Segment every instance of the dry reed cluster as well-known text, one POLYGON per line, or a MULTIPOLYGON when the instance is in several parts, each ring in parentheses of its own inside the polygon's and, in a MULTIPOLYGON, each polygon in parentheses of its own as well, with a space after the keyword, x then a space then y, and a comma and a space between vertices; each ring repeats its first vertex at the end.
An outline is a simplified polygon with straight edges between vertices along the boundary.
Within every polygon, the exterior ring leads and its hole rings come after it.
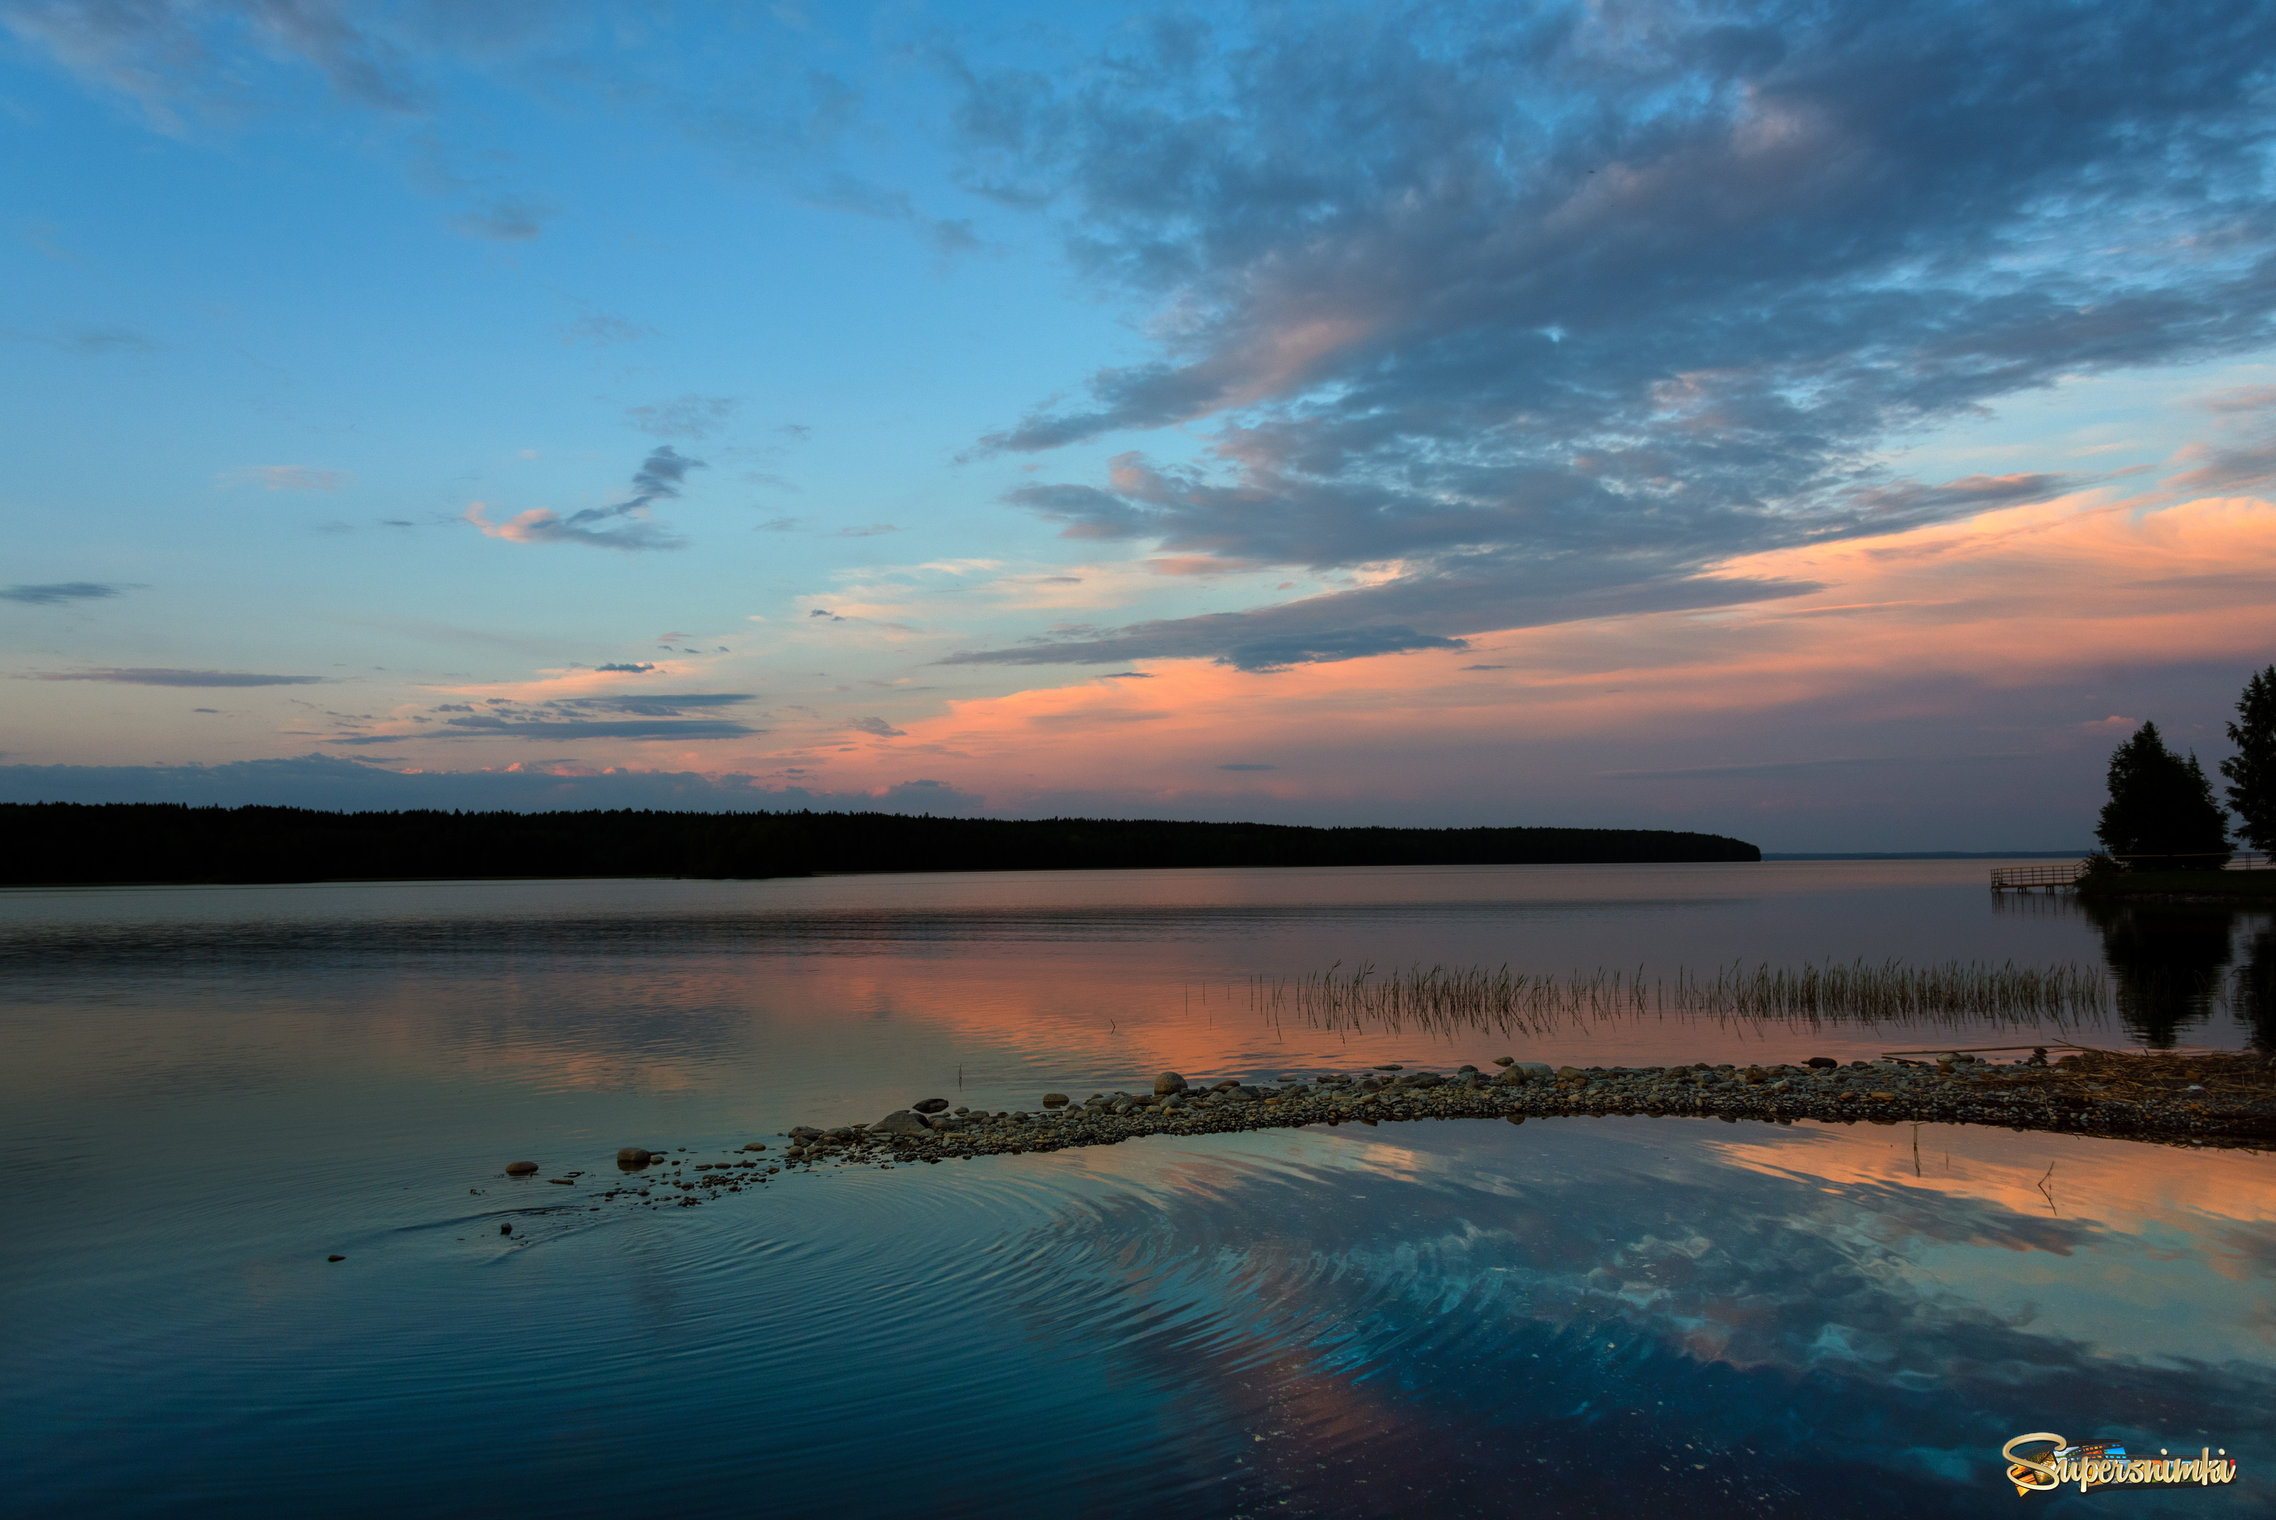
POLYGON ((1544 1034, 1576 1023, 1664 1014, 1740 1021, 1981 1024, 2002 1023, 2057 1029, 2109 1013, 2115 999, 2111 981, 2101 969, 2073 963, 2044 967, 1954 962, 1930 966, 1860 962, 1790 967, 1731 965, 1704 975, 1681 968, 1672 979, 1606 969, 1560 976, 1435 965, 1380 971, 1371 963, 1293 978, 1251 978, 1250 1003, 1271 1022, 1293 1019, 1321 1029, 1383 1028, 1544 1034))

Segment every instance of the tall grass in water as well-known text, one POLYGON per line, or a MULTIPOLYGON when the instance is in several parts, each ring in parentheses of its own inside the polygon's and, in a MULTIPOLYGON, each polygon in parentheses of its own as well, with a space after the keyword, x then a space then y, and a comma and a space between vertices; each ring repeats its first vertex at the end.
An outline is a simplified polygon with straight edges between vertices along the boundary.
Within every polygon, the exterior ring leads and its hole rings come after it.
POLYGON ((1680 968, 1671 979, 1621 971, 1535 976, 1508 969, 1412 967, 1381 972, 1371 963, 1292 978, 1251 978, 1250 1003, 1272 1023, 1290 1019, 1321 1029, 1416 1028, 1450 1034, 1467 1029, 1542 1034, 1577 1023, 1660 1014, 1813 1026, 1823 1022, 1964 1024, 2000 1023, 2055 1028, 2105 1015, 2113 1005, 2112 984, 2101 969, 2073 963, 2044 968, 1955 962, 1929 966, 1860 962, 1786 967, 1731 965, 1703 974, 1680 968))

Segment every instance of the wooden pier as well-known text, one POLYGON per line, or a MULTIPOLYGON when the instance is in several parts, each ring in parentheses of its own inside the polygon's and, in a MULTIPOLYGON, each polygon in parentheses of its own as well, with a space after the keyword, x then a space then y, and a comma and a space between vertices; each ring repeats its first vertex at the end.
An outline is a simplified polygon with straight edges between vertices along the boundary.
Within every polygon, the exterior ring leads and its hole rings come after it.
MULTIPOLYGON (((1995 867, 1990 870, 1990 887, 1994 894, 2011 891, 2043 891, 2049 894, 2067 888, 2074 888, 2089 869, 2088 860, 2040 866, 1995 867)), ((2268 870, 2276 867, 2276 858, 2266 853, 2238 851, 2231 854, 2221 869, 2231 871, 2268 870)), ((2169 861, 2204 861, 2206 856, 2128 856, 2121 862, 2133 870, 2156 870, 2169 861)))
POLYGON ((2074 887, 2087 868, 2085 860, 2042 866, 1991 868, 1990 887, 1994 893, 2041 890, 2051 894, 2061 889, 2074 887))

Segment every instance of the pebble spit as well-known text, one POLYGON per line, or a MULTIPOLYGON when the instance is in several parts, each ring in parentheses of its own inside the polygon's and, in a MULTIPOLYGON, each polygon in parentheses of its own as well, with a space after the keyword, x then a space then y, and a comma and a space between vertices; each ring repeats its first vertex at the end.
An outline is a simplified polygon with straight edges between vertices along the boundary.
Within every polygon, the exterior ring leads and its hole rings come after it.
MULTIPOLYGON (((927 1098, 869 1124, 795 1127, 773 1144, 756 1141, 706 1160, 687 1151, 628 1147, 618 1154, 619 1183, 587 1198, 686 1208, 824 1164, 893 1166, 1110 1144, 1140 1137, 1449 1118, 1503 1119, 1644 1115, 1772 1122, 1956 1123, 2089 1134, 2179 1145, 2259 1149, 2276 1141, 2276 1059, 2253 1052, 2184 1056, 2094 1052, 2000 1064, 1962 1053, 1931 1060, 1814 1061, 1802 1066, 1553 1067, 1503 1058, 1491 1070, 1465 1066, 1450 1074, 1393 1067, 1267 1082, 1193 1082, 1165 1071, 1147 1092, 1095 1093, 1080 1101, 1051 1092, 1035 1110, 983 1112, 927 1098)), ((575 1184, 583 1172, 545 1180, 575 1184)))

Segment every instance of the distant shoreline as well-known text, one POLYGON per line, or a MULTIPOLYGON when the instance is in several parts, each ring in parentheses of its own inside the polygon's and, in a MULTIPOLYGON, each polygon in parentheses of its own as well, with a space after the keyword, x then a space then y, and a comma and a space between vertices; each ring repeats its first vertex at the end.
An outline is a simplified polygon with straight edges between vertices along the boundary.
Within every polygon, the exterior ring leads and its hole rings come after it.
POLYGON ((1825 852, 1763 852, 1762 861, 1840 861, 1974 860, 2081 859, 2090 851, 2082 849, 2060 851, 2017 850, 2013 851, 1825 852))
POLYGON ((1538 827, 1423 829, 1112 819, 975 819, 877 813, 595 811, 561 812, 328 812, 293 808, 53 803, 0 805, 0 886, 285 884, 318 882, 610 878, 753 879, 824 874, 1272 867, 1755 862, 1763 858, 1757 846, 1725 836, 1677 831, 1538 827))

